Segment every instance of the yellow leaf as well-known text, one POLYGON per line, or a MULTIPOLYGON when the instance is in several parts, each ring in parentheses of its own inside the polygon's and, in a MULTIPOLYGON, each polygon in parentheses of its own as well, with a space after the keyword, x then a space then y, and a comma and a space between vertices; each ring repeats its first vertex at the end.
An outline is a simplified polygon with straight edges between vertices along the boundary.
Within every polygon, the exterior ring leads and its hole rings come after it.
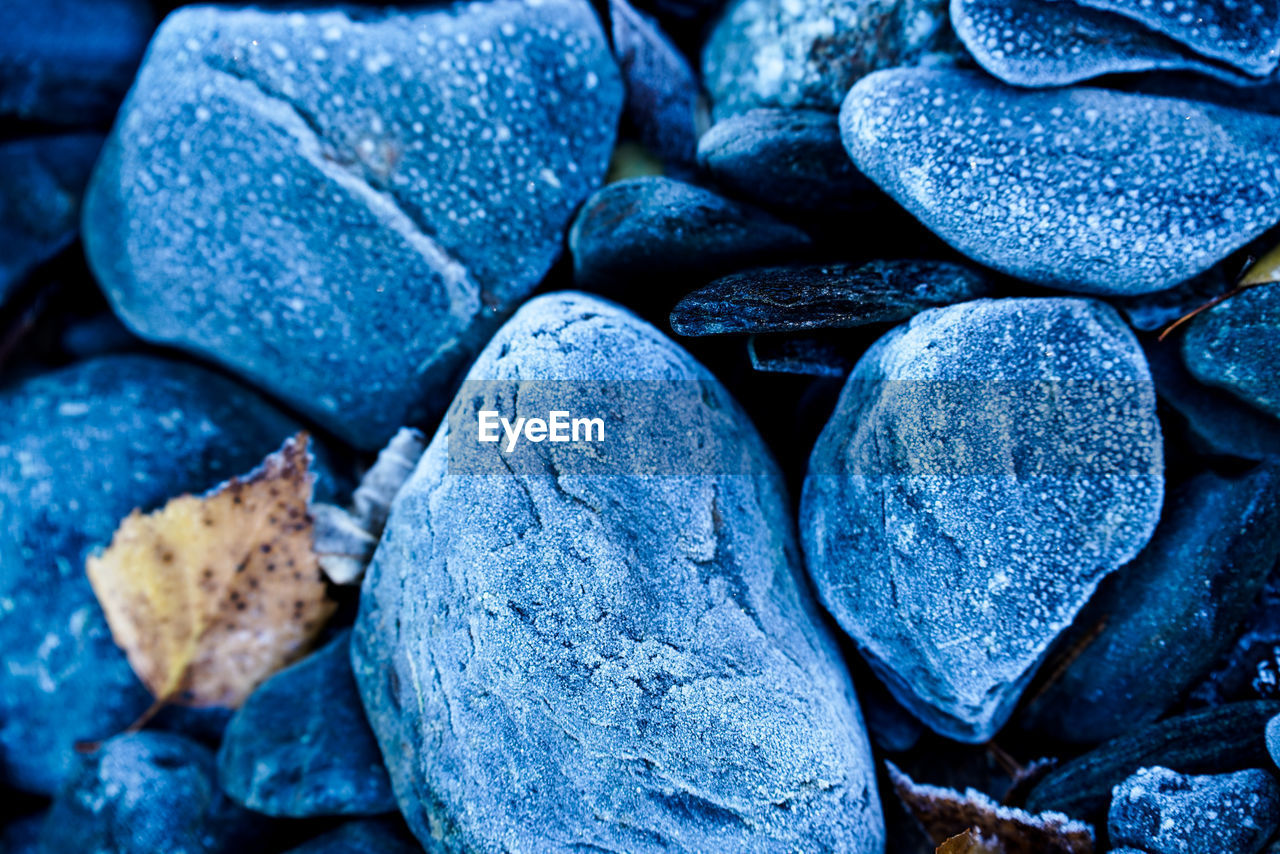
POLYGON ((1239 283, 1241 287, 1280 282, 1280 245, 1277 245, 1263 255, 1247 269, 1239 283))
POLYGON ((306 433, 297 435, 243 479, 234 478, 203 496, 179 496, 151 515, 134 510, 119 526, 108 549, 87 561, 87 573, 117 644, 124 649, 132 668, 160 703, 236 708, 261 681, 303 653, 334 609, 312 547, 312 521, 308 509, 312 488, 306 433))

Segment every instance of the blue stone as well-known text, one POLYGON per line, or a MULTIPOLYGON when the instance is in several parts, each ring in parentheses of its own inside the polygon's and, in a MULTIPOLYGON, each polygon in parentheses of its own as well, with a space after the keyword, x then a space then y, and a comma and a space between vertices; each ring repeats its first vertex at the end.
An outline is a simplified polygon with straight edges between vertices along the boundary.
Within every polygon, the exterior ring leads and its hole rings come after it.
POLYGON ((87 133, 24 139, 0 145, 0 305, 33 269, 52 258, 72 243, 78 230, 81 198, 102 141, 98 134, 87 133))
POLYGON ((1136 559, 1107 579, 1077 620, 1076 631, 1063 638, 1068 647, 1080 643, 1081 649, 1061 675, 1032 703, 1027 713, 1030 724, 1055 737, 1075 742, 1102 742, 1158 719, 1230 648, 1280 555, 1280 461, 1261 465, 1239 478, 1204 473, 1179 486, 1166 503, 1161 521, 1150 543, 1136 559))
POLYGON ((810 572, 821 599, 898 699, 938 733, 963 741, 984 742, 1004 723, 1051 643, 1072 621, 1103 577, 1136 556, 1155 530, 1163 495, 1163 449, 1151 380, 1137 340, 1109 306, 1086 299, 1045 298, 981 300, 923 312, 879 339, 856 365, 812 453, 801 499, 801 532, 810 572))
MULTIPOLYGON (((113 641, 84 571, 88 551, 109 542, 120 520, 136 507, 149 510, 180 493, 201 491, 251 469, 300 427, 255 395, 217 375, 189 365, 148 357, 104 357, 31 379, 0 394, 0 643, 6 666, 0 670, 0 770, 12 785, 35 792, 52 793, 75 758, 74 742, 102 738, 126 728, 152 701, 113 641)), ((325 495, 325 478, 316 487, 325 495)))
POLYGON ((86 197, 83 228, 88 259, 118 314, 139 336, 209 356, 361 448, 379 447, 399 426, 441 412, 459 372, 508 313, 539 283, 559 255, 572 212, 605 176, 624 93, 596 15, 585 0, 495 0, 399 12, 389 10, 284 12, 188 5, 171 14, 159 30, 103 153, 86 197))
POLYGON ((686 59, 672 43, 656 21, 635 9, 625 0, 609 0, 614 51, 626 86, 626 117, 647 149, 661 160, 669 174, 691 176, 696 170, 697 125, 701 99, 699 84, 686 59))
POLYGON ((4 4, 4 26, 0 31, 0 116, 69 125, 92 126, 109 121, 128 88, 154 27, 154 12, 148 0, 43 0, 29 3, 11 2, 4 4))
POLYGON ((1193 776, 1181 774, 1164 767, 1156 766, 1139 770, 1114 789, 1107 824, 1111 843, 1119 846, 1128 845, 1152 854, 1254 854, 1262 849, 1270 836, 1280 825, 1280 786, 1271 774, 1261 769, 1250 769, 1227 774, 1193 776))
POLYGON ((46 814, 42 813, 21 817, 10 821, 0 828, 0 849, 7 854, 48 854, 41 847, 40 838, 46 814))
POLYGON ((1247 79, 1199 56, 1182 45, 1125 16, 1061 0, 951 0, 951 18, 958 36, 984 69, 1008 83, 1021 86, 1058 86, 1108 74, 1171 70, 1191 70, 1244 83, 1247 79))
POLYGON ((227 799, 216 786, 214 755, 205 747, 174 734, 158 732, 141 732, 109 738, 97 751, 83 758, 54 800, 42 832, 42 843, 47 852, 85 852, 89 854, 152 854, 159 852, 190 854, 228 854, 258 848, 259 820, 227 799))
POLYGON ((370 730, 351 671, 349 632, 344 632, 323 649, 271 677, 252 693, 228 724, 218 755, 219 784, 228 795, 248 809, 274 816, 300 818, 331 815, 373 815, 395 811, 395 801, 375 738, 370 730))
POLYGON ((728 192, 769 209, 809 216, 856 211, 860 199, 865 199, 874 186, 855 168, 842 144, 835 114, 813 110, 775 110, 757 109, 716 122, 698 141, 698 160, 716 182, 728 192))
POLYGON ((972 259, 1036 284, 1085 293, 1131 295, 1166 289, 1199 273, 1280 221, 1280 118, 1202 103, 1080 87, 1047 91, 1014 89, 973 72, 900 69, 868 75, 851 90, 840 114, 844 143, 860 170, 941 238, 972 259))
POLYGON ((872 761, 857 702, 834 640, 824 629, 802 579, 782 482, 759 436, 721 384, 658 330, 609 302, 576 293, 552 293, 527 303, 494 338, 472 368, 469 381, 519 380, 523 415, 542 392, 604 384, 621 411, 645 381, 660 382, 678 423, 630 422, 632 454, 673 454, 669 436, 685 431, 727 456, 748 457, 754 467, 741 474, 694 473, 676 477, 578 473, 552 444, 529 445, 537 474, 513 470, 493 445, 497 474, 456 473, 467 417, 480 402, 464 391, 396 501, 363 588, 353 642, 353 668, 406 820, 420 840, 437 839, 448 852, 508 849, 561 853, 585 849, 635 852, 718 851, 883 852, 884 832, 872 761))
POLYGON ((610 184, 590 197, 579 212, 570 233, 569 244, 573 258, 575 283, 580 287, 609 293, 638 281, 670 287, 674 276, 711 277, 806 250, 811 242, 806 233, 754 207, 724 198, 704 188, 664 177, 641 177, 610 184))
POLYGON ((756 108, 811 109, 835 112, 848 90, 859 78, 877 69, 920 64, 953 64, 964 54, 948 24, 948 0, 732 0, 709 34, 702 56, 703 79, 717 120, 756 108))
POLYGON ((1268 414, 1280 419, 1280 376, 1275 368, 1280 362, 1280 288, 1272 284, 1253 287, 1197 316, 1186 330, 1182 349, 1183 357, 1191 374, 1205 384, 1221 388, 1268 414))
MULTIPOLYGON (((334 830, 290 850, 285 854, 420 854, 424 850, 402 829, 386 821, 365 820, 346 823, 334 830)), ((425 849, 433 854, 442 850, 439 845, 430 845, 425 849)))
POLYGON ((1280 59, 1280 3, 1275 0, 1252 0, 1248 3, 1237 0, 1172 0, 1158 3, 1147 0, 1076 0, 1080 5, 1115 12, 1128 17, 1189 47, 1207 58, 1228 64, 1254 76, 1263 77, 1275 70, 1280 59))

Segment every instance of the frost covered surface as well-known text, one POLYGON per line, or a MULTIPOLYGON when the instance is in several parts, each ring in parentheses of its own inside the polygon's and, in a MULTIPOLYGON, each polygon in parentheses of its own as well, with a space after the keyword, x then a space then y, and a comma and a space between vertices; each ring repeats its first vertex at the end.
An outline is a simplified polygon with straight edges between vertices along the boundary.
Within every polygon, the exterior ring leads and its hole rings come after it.
POLYGON ((1183 340, 1183 357, 1191 374, 1204 383, 1222 388, 1271 415, 1280 418, 1280 375, 1276 372, 1280 359, 1280 285, 1263 285, 1253 287, 1198 316, 1189 327, 1183 340))
POLYGON ((1263 463, 1242 477, 1227 478, 1208 471, 1184 483, 1171 495, 1152 541, 1135 560, 1105 582, 1078 619, 1075 633, 1092 632, 1091 639, 1059 677, 1027 710, 1032 721, 1056 738, 1096 744, 1158 719, 1230 646, 1280 556, 1280 465, 1263 463))
POLYGON ((239 804, 268 815, 299 818, 330 815, 373 815, 395 811, 394 798, 375 738, 370 731, 351 670, 349 633, 343 632, 324 648, 270 678, 254 691, 228 724, 218 756, 219 785, 239 804))
POLYGON ((182 852, 186 854, 215 854, 226 851, 251 850, 258 819, 226 798, 216 786, 213 754, 204 746, 169 733, 141 732, 113 737, 86 758, 55 799, 44 826, 42 841, 45 851, 132 854, 156 852, 182 852))
POLYGON ((878 69, 924 62, 952 62, 961 51, 947 22, 947 0, 733 0, 712 31, 702 54, 703 79, 718 119, 759 107, 836 110, 851 85, 865 74, 878 69))
POLYGON ((1134 19, 1190 47, 1205 56, 1233 65, 1250 74, 1261 76, 1274 71, 1280 58, 1280 3, 1276 0, 1177 0, 1076 0, 1082 5, 1116 12, 1134 19))
POLYGON ((974 72, 899 68, 867 76, 852 89, 840 113, 844 144, 861 170, 936 234, 973 259, 1033 283, 1087 293, 1130 295, 1168 288, 1206 269, 1280 220, 1280 118, 1190 101, 1083 88, 1042 91, 1015 90, 974 72))
POLYGON ((924 312, 879 340, 857 364, 810 458, 801 504, 801 531, 809 568, 822 600, 902 702, 939 733, 963 740, 984 741, 1003 723, 1051 641, 1069 625, 1103 576, 1134 557, 1151 536, 1159 517, 1163 491, 1162 442, 1151 381, 1138 343, 1111 308, 1097 302, 1074 298, 981 300, 924 312))
POLYGON ((555 262, 572 211, 604 177, 623 91, 597 19, 585 0, 487 0, 422 11, 276 12, 186 6, 170 16, 156 36, 95 173, 86 204, 84 231, 89 260, 121 318, 140 335, 209 355, 361 447, 378 447, 402 424, 443 407, 452 374, 555 262))
POLYGON ((101 738, 126 727, 152 700, 113 641, 85 573, 85 559, 91 548, 108 543, 120 520, 136 507, 151 508, 177 494, 202 491, 252 467, 299 427, 256 396, 224 378, 197 368, 154 358, 109 356, 36 378, 0 394, 0 646, 4 651, 4 667, 0 669, 0 761, 9 782, 35 792, 52 793, 73 761, 75 740, 101 738))
POLYGON ((1006 82, 1023 86, 1053 86, 1067 84, 1106 74, 1159 70, 1191 70, 1239 80, 1242 76, 1200 58, 1184 46, 1122 15, 1058 0, 951 0, 951 19, 958 37, 983 68, 1006 82))
MULTIPOLYGON (((420 839, 437 838, 447 851, 517 850, 881 852, 885 841, 869 747, 845 667, 805 591, 783 491, 777 474, 668 477, 586 476, 559 469, 547 450, 547 474, 460 476, 447 472, 447 420, 398 499, 366 579, 353 644, 353 664, 371 722, 382 745, 402 812, 420 839)), ((575 293, 538 297, 519 311, 483 352, 469 379, 711 379, 704 369, 655 329, 609 303, 575 293)), ((768 460, 768 452, 732 399, 712 381, 703 413, 716 441, 768 460)))
POLYGON ((1252 854, 1260 850, 1280 823, 1280 787, 1270 773, 1258 768, 1227 774, 1195 776, 1179 774, 1167 768, 1157 766, 1141 769, 1115 788, 1108 816, 1108 830, 1112 843, 1117 846, 1127 845, 1152 854, 1252 854))

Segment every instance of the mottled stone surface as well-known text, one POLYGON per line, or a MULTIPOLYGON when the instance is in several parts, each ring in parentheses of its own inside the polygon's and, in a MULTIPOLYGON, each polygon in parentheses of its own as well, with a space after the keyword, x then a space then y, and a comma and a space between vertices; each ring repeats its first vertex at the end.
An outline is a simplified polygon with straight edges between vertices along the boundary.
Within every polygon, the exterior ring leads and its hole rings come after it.
POLYGON ((207 748, 172 733, 143 732, 112 737, 95 752, 83 757, 54 800, 42 832, 42 844, 47 852, 80 852, 84 854, 225 854, 260 851, 256 818, 227 799, 216 786, 214 756, 207 748))
POLYGON ((322 649, 270 678, 254 691, 228 724, 218 755, 219 784, 228 795, 245 807, 268 815, 299 818, 330 815, 373 815, 395 811, 395 801, 375 738, 370 730, 351 670, 349 632, 344 632, 322 649))
POLYGON ((717 119, 759 107, 836 111, 852 83, 874 70, 896 66, 953 62, 961 52, 948 23, 947 0, 732 0, 707 39, 702 58, 703 78, 717 119))
POLYGON ((1113 844, 1134 846, 1150 854, 1256 854, 1280 824, 1280 786, 1271 774, 1261 769, 1250 769, 1228 774, 1195 776, 1186 775, 1158 766, 1142 769, 1115 788, 1108 816, 1108 833, 1113 844))
POLYGON ((951 20, 961 41, 984 69, 1008 83, 1021 86, 1059 86, 1107 74, 1163 70, 1190 70, 1219 76, 1238 77, 1188 50, 1184 46, 1135 21, 1121 15, 1062 0, 951 0, 951 20))
POLYGON ((43 0, 29 3, 11 2, 4 4, 4 27, 0 31, 0 115, 44 122, 84 126, 108 123, 130 84, 154 25, 154 12, 147 0, 43 0))
POLYGON ((614 51, 626 86, 626 115, 645 147, 662 161, 672 175, 691 175, 695 170, 700 102, 699 82, 688 62, 653 19, 635 9, 625 0, 609 0, 614 51))
POLYGON ((594 13, 584 0, 491 0, 409 11, 293 12, 187 6, 170 15, 157 35, 95 172, 85 206, 84 237, 90 263, 121 318, 141 336, 208 355, 362 448, 378 447, 402 424, 442 410, 455 375, 509 311, 538 283, 557 258, 572 211, 604 177, 623 97, 619 76, 594 13))
MULTIPOLYGON (((399 827, 385 821, 364 820, 346 823, 337 829, 318 837, 290 850, 287 854, 420 854, 424 850, 399 827)), ((434 854, 441 849, 436 846, 428 846, 425 850, 434 854)))
POLYGON ((1280 556, 1280 463, 1269 463, 1234 479, 1207 472, 1181 485, 1167 501, 1159 527, 1150 543, 1136 559, 1107 579, 1077 619, 1073 632, 1066 637, 1067 646, 1081 645, 1081 651, 1055 681, 1027 710, 1030 723, 1053 736, 1076 742, 1101 742, 1158 719, 1231 646, 1240 626, 1280 556))
MULTIPOLYGON (((667 380, 676 386, 702 379, 699 421, 681 425, 730 453, 750 453, 758 467, 753 475, 698 474, 679 478, 577 475, 549 444, 532 446, 545 474, 450 475, 451 419, 441 428, 397 501, 366 580, 353 642, 353 666, 406 820, 422 841, 434 835, 448 852, 512 849, 558 852, 590 848, 634 852, 703 851, 882 852, 883 829, 868 745, 847 673, 804 588, 780 480, 759 437, 721 386, 659 331, 609 303, 580 294, 556 293, 529 302, 495 337, 471 371, 471 379, 614 381, 667 380)), ((646 454, 646 435, 668 427, 635 425, 634 454, 646 454)))
POLYGON ((904 320, 925 309, 971 300, 986 295, 988 288, 983 279, 967 269, 944 262, 918 261, 874 261, 864 264, 838 264, 767 268, 732 274, 684 297, 673 309, 670 320, 673 331, 689 336, 741 333, 778 332, 851 327, 904 320))
POLYGON ((0 305, 23 278, 37 266, 53 257, 73 241, 78 228, 81 197, 103 138, 96 134, 86 133, 24 139, 0 145, 0 305))
MULTIPOLYGON (((0 393, 0 643, 6 665, 0 671, 0 774, 17 787, 51 794, 74 758, 73 742, 102 738, 122 730, 147 708, 151 699, 114 643, 85 574, 84 561, 91 548, 108 543, 120 520, 137 506, 149 510, 180 493, 203 491, 236 474, 250 470, 299 426, 246 390, 221 377, 189 365, 145 357, 107 357, 41 376, 0 393)), ((316 489, 326 493, 324 476, 316 489)))
POLYGON ((1280 118, 1200 103, 1081 87, 1046 91, 1015 90, 974 72, 901 69, 868 75, 851 90, 840 115, 844 143, 860 169, 932 231, 971 258, 1028 281, 1075 292, 1127 295, 1162 290, 1201 272, 1280 220, 1280 152, 1273 143, 1280 132, 1280 118))
POLYGON ((1116 12, 1129 17, 1190 47, 1205 56, 1229 64, 1253 75, 1262 76, 1274 70, 1280 60, 1280 3, 1275 0, 1256 0, 1246 3, 1235 0, 1167 0, 1157 3, 1146 0, 1076 0, 1082 5, 1116 12))
POLYGON ((573 257, 575 283, 581 287, 608 292, 636 280, 662 284, 662 277, 670 275, 718 275, 756 263, 800 252, 810 246, 807 234, 752 206, 729 200, 701 187, 662 177, 641 177, 613 183, 594 194, 579 211, 568 240, 573 257))
POLYGON ((1185 333, 1182 352, 1189 371, 1202 382, 1225 389, 1250 404, 1280 419, 1280 374, 1276 371, 1280 360, 1280 286, 1263 285, 1249 289, 1203 313, 1193 320, 1185 333))
POLYGON ((720 186, 732 194, 771 209, 780 209, 802 215, 820 215, 825 212, 842 213, 855 209, 874 186, 858 172, 841 143, 838 122, 834 114, 816 110, 784 109, 757 109, 716 122, 698 141, 698 160, 720 186))
POLYGON ((1003 724, 1049 645, 1070 623, 1105 575, 1133 558, 1148 541, 1159 519, 1163 488, 1162 442, 1151 381, 1138 343, 1111 308, 1090 300, 1050 298, 982 300, 924 312, 881 338, 856 365, 810 459, 801 502, 801 531, 810 572, 824 603, 903 704, 941 734, 967 741, 985 741, 1003 724))

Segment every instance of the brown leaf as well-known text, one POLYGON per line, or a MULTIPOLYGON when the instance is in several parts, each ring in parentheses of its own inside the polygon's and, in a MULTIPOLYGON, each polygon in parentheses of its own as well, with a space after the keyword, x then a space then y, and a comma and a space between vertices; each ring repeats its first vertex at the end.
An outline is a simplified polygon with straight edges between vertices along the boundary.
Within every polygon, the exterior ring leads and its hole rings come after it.
POLYGON ((135 509, 121 524, 107 550, 88 559, 87 572, 117 644, 124 649, 131 666, 160 703, 237 708, 258 683, 303 653, 334 609, 312 547, 312 522, 308 509, 312 488, 306 433, 297 435, 243 479, 234 478, 201 497, 186 495, 172 499, 161 510, 145 515, 135 509))
POLYGON ((1004 849, 997 840, 986 838, 976 829, 971 829, 945 840, 936 850, 936 854, 1004 854, 1004 849))
POLYGON ((939 851, 949 854, 1094 854, 1094 833, 1091 826, 1056 813, 1046 813, 1036 816, 1015 808, 1002 806, 980 792, 970 789, 963 794, 948 788, 917 784, 891 763, 887 762, 890 778, 898 797, 919 822, 939 851))

